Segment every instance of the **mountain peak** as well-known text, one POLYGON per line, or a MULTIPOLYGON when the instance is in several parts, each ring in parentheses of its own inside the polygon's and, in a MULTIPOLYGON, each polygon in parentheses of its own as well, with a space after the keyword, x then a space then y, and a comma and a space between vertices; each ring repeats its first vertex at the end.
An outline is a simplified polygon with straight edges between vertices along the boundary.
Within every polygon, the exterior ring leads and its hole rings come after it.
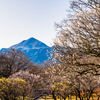
POLYGON ((47 45, 36 39, 32 37, 26 40, 24 40, 21 42, 12 46, 12 47, 17 49, 22 48, 29 48, 30 49, 35 48, 39 48, 43 47, 41 48, 45 47, 49 47, 47 45))
POLYGON ((31 41, 40 41, 32 37, 26 40, 31 41))

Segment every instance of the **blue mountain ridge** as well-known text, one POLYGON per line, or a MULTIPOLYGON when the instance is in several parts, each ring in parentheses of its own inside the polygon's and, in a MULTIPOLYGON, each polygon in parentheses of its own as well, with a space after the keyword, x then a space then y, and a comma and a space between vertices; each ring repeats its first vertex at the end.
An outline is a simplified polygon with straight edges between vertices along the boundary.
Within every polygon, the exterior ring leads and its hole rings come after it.
MULTIPOLYGON (((24 40, 21 42, 10 47, 12 47, 16 49, 20 50, 25 53, 27 57, 31 59, 32 62, 40 64, 43 63, 43 62, 48 60, 48 57, 50 57, 50 52, 52 48, 53 50, 53 47, 50 47, 48 46, 44 43, 32 37, 26 40, 24 40)), ((2 48, 1 51, 3 51, 7 49, 8 48, 2 48)))

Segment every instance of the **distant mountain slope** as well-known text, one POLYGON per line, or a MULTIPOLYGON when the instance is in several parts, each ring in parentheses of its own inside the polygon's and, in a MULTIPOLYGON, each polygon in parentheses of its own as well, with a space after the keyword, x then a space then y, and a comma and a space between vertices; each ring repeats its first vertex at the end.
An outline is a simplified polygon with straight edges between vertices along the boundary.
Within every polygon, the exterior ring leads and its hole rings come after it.
MULTIPOLYGON (((20 50, 26 54, 26 56, 28 56, 31 60, 32 61, 39 64, 43 63, 43 61, 48 60, 48 56, 50 56, 49 52, 47 51, 49 51, 53 48, 51 47, 50 47, 38 40, 32 37, 27 40, 24 40, 21 42, 10 47, 12 47, 16 49, 20 50)), ((3 48, 3 49, 0 50, 2 51, 6 49, 7 48, 3 48)))

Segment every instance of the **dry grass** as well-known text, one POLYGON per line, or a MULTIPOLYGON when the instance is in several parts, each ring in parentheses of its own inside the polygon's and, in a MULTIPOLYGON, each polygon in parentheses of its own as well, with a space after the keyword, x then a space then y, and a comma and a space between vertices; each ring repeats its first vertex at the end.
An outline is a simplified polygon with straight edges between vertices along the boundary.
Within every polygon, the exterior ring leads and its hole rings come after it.
MULTIPOLYGON (((54 100, 51 95, 47 96, 44 96, 41 98, 37 100, 54 100)), ((73 96, 68 99, 67 97, 66 100, 76 100, 76 97, 74 96, 73 96)), ((95 96, 92 98, 91 96, 90 100, 97 100, 97 97, 95 96)), ((59 99, 59 98, 56 100, 65 100, 63 99, 59 99)), ((80 100, 78 97, 77 100, 80 100)), ((85 98, 84 100, 86 100, 85 98)))

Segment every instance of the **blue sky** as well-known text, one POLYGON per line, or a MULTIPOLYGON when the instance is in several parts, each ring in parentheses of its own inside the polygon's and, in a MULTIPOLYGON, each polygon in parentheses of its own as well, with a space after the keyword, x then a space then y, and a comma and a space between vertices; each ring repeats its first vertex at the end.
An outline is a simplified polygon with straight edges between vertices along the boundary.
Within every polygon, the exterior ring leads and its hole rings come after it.
POLYGON ((33 37, 45 43, 49 46, 52 46, 53 42, 53 40, 55 37, 56 33, 54 25, 55 22, 59 23, 65 18, 67 14, 66 9, 70 8, 69 7, 69 0, 0 0, 0 49, 3 48, 7 48, 22 41, 23 40, 25 40, 31 37, 33 37))

